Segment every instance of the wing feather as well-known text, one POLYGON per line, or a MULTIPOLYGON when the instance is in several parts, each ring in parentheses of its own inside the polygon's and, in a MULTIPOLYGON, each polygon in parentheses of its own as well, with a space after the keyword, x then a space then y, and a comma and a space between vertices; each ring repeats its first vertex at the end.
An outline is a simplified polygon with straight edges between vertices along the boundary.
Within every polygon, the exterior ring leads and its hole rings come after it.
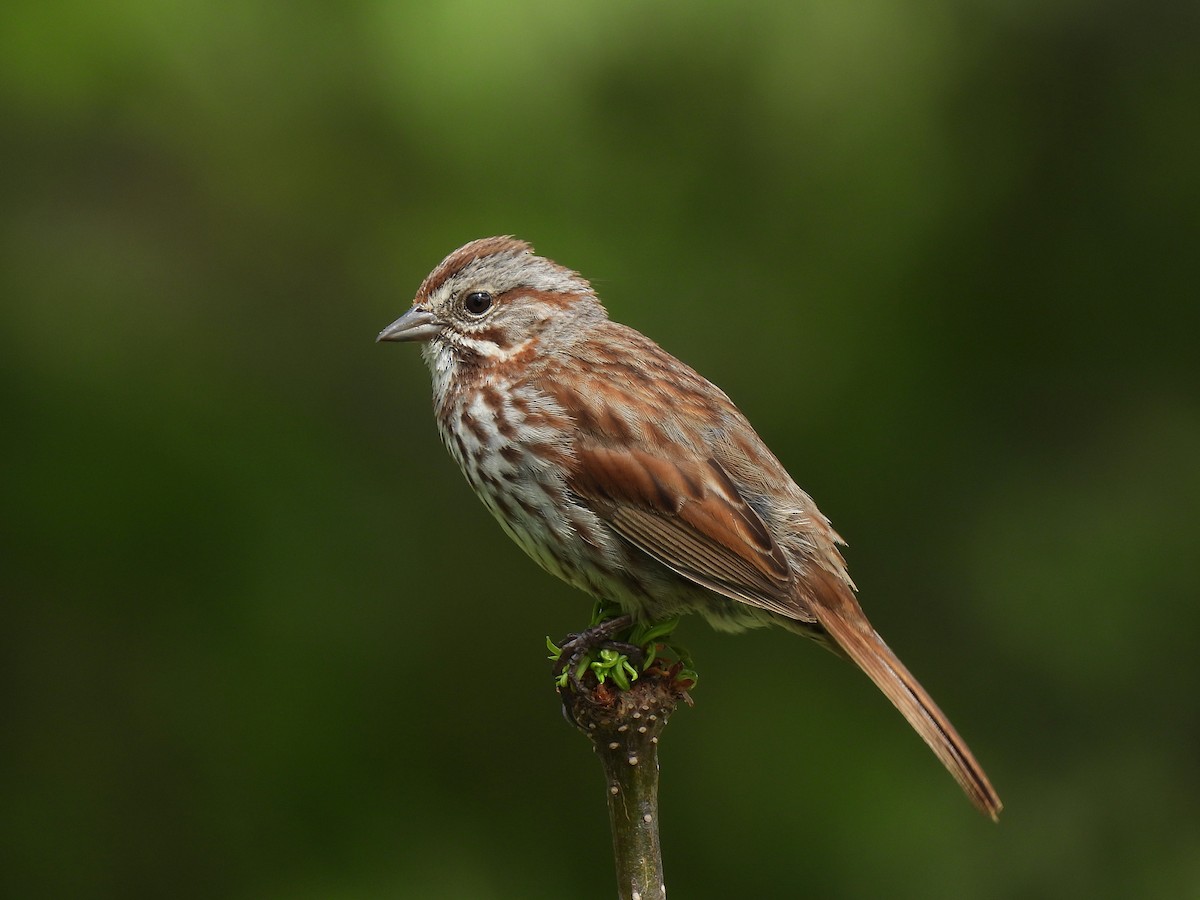
POLYGON ((569 487, 623 538, 684 577, 724 596, 788 616, 795 616, 795 603, 790 592, 791 570, 786 557, 757 512, 747 502, 716 459, 695 462, 684 459, 669 460, 640 448, 591 447, 578 449, 569 487))

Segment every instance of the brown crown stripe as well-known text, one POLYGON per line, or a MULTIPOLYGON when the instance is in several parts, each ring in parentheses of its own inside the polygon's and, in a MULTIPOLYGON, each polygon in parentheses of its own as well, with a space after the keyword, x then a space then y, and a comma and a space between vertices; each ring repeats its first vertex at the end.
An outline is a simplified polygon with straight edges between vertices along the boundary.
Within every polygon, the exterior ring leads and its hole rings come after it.
POLYGON ((450 254, 430 274, 422 284, 418 293, 418 298, 428 298, 450 278, 475 261, 489 256, 502 254, 514 256, 524 253, 532 253, 533 249, 530 244, 510 236, 498 236, 477 240, 467 244, 450 254))

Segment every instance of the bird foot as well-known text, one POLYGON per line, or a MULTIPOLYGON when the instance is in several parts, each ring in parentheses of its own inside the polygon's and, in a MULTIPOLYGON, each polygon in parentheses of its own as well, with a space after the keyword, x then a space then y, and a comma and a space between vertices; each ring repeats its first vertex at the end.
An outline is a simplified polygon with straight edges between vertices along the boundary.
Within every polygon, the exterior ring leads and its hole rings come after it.
POLYGON ((632 616, 622 615, 593 625, 581 632, 570 634, 559 644, 553 645, 558 654, 552 671, 564 687, 567 681, 578 691, 584 689, 580 677, 592 666, 588 658, 598 653, 604 661, 614 666, 622 665, 619 657, 623 656, 635 672, 639 671, 646 661, 646 655, 642 647, 627 641, 616 640, 613 636, 632 626, 632 616))

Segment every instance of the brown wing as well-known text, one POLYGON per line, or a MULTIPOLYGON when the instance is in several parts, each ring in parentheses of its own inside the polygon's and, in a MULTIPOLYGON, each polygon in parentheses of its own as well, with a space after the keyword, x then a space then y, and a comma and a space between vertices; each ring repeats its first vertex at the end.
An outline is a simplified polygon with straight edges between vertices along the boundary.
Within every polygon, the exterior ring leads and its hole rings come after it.
POLYGON ((785 615, 794 616, 795 603, 789 591, 791 574, 787 559, 756 511, 746 502, 717 460, 669 460, 640 448, 595 446, 579 448, 569 487, 626 540, 689 580, 730 598, 785 615))

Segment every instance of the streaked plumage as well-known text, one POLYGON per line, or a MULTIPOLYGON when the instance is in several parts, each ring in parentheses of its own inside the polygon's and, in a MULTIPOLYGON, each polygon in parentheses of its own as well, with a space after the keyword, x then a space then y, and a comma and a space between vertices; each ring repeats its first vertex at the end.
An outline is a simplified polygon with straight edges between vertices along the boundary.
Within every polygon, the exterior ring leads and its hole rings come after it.
POLYGON ((442 439, 477 493, 511 538, 547 571, 643 620, 699 611, 715 628, 732 631, 775 623, 821 641, 856 662, 906 717, 981 810, 995 818, 1002 806, 988 779, 950 723, 872 628, 860 608, 838 547, 842 541, 808 495, 801 490, 724 393, 639 332, 611 321, 586 280, 509 236, 474 241, 449 255, 423 282, 411 310, 381 333, 380 340, 421 340, 433 378, 436 419, 442 439))

